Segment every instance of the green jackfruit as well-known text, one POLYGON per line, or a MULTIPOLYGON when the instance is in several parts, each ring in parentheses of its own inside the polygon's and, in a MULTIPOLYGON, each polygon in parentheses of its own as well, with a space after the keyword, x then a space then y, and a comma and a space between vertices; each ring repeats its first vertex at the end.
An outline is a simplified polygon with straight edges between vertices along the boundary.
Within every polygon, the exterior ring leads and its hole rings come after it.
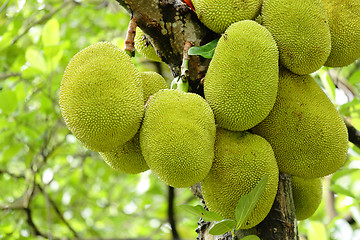
POLYGON ((201 183, 204 199, 207 206, 210 210, 216 212, 226 219, 235 219, 235 210, 241 196, 248 194, 253 189, 263 176, 268 175, 268 180, 264 191, 251 214, 247 220, 240 228, 245 229, 250 228, 260 223, 268 214, 273 204, 277 192, 279 173, 273 150, 268 142, 263 138, 257 135, 246 132, 234 132, 219 128, 216 134, 214 163, 209 173, 201 183))
POLYGON ((312 216, 320 205, 322 197, 322 185, 321 178, 311 179, 304 179, 297 177, 293 176, 291 177, 292 187, 292 191, 295 208, 295 211, 297 220, 304 220, 312 216))
POLYGON ((168 87, 165 79, 159 74, 155 72, 140 72, 140 73, 142 80, 143 87, 144 101, 145 102, 147 101, 149 97, 157 92, 162 89, 167 89, 168 87))
POLYGON ((276 98, 278 82, 278 52, 276 44, 269 31, 265 28, 254 21, 244 20, 231 25, 222 36, 219 41, 205 77, 204 86, 205 99, 208 101, 214 112, 215 118, 218 125, 223 128, 234 131, 241 131, 246 130, 256 125, 266 117, 272 108, 276 98))
POLYGON ((160 57, 157 55, 155 50, 153 46, 144 38, 144 34, 142 30, 138 27, 136 29, 135 39, 134 37, 135 47, 136 51, 142 55, 144 57, 150 60, 157 62, 162 62, 160 57))
MULTIPOLYGON (((109 152, 100 152, 101 156, 108 165, 115 169, 125 173, 132 174, 136 174, 148 170, 149 168, 146 163, 141 152, 139 137, 139 131, 132 139, 109 152)), ((167 85, 165 79, 159 74, 155 72, 140 72, 143 88, 144 102, 145 104, 149 97, 157 92, 162 89, 166 89, 167 85)))
POLYGON ((266 119, 252 129, 253 132, 265 138, 273 147, 280 171, 292 175, 304 178, 316 178, 328 175, 338 170, 343 164, 347 158, 348 140, 347 129, 341 117, 327 96, 310 75, 299 76, 288 71, 280 71, 279 84, 279 92, 274 107, 266 119))
POLYGON ((217 33, 222 33, 233 23, 244 20, 248 20, 255 19, 258 15, 260 11, 262 3, 262 0, 249 0, 245 1, 241 0, 194 0, 193 3, 196 13, 200 21, 207 27, 213 31, 217 33))
POLYGON ((149 167, 162 181, 171 186, 176 187, 189 187, 201 181, 208 173, 211 167, 214 155, 215 127, 214 117, 211 108, 203 98, 196 94, 167 89, 158 91, 149 101, 146 108, 144 120, 140 132, 140 144, 143 155, 149 167))
POLYGON ((342 67, 348 65, 353 62, 360 57, 360 0, 322 0, 326 10, 329 21, 330 30, 331 36, 331 52, 324 66, 335 67, 342 67))
POLYGON ((116 170, 126 173, 131 174, 135 174, 140 173, 149 169, 145 161, 141 152, 139 138, 139 133, 137 133, 131 140, 109 152, 99 152, 100 155, 109 166, 116 170))
POLYGON ((82 50, 73 57, 66 68, 61 84, 60 91, 60 104, 61 112, 66 124, 75 137, 89 149, 95 151, 103 152, 110 151, 122 144, 128 141, 135 135, 139 128, 144 112, 144 105, 141 79, 138 71, 127 54, 116 46, 106 42, 99 42, 88 47, 82 50))
POLYGON ((331 44, 330 31, 328 23, 328 19, 323 5, 321 0, 304 0, 300 1, 278 0, 264 0, 262 10, 262 23, 271 33, 274 37, 278 46, 281 64, 294 73, 301 75, 309 74, 321 68, 330 54, 331 44))

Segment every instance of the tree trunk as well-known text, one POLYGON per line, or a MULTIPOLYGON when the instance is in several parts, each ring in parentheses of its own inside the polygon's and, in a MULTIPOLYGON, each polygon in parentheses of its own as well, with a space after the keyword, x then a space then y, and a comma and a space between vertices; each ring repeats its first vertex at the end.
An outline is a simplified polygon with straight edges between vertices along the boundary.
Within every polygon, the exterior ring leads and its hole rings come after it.
MULTIPOLYGON (((137 24, 147 36, 161 58, 163 62, 167 63, 173 73, 174 77, 180 75, 184 46, 186 42, 190 42, 195 46, 199 46, 207 43, 219 36, 208 29, 199 21, 195 13, 184 3, 179 0, 117 0, 120 4, 127 9, 135 20, 137 24)), ((292 195, 290 177, 285 174, 280 174, 280 178, 278 192, 272 208, 269 214, 264 221, 254 228, 247 230, 241 230, 236 233, 237 238, 252 234, 258 235, 262 239, 298 239, 297 226, 292 195)), ((203 96, 203 90, 201 80, 205 75, 210 60, 197 56, 191 56, 189 65, 190 77, 189 81, 192 92, 195 92, 203 96)), ((211 223, 200 220, 198 230, 198 239, 232 239, 232 235, 228 233, 221 236, 215 236, 208 234, 208 230, 211 225, 211 223)))

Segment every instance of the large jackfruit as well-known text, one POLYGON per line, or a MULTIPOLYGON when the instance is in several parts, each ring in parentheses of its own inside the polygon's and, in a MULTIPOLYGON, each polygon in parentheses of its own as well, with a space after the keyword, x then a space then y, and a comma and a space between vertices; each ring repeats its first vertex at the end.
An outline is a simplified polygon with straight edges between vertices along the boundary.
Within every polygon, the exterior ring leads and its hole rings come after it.
POLYGON ((149 169, 149 168, 144 159, 140 148, 139 133, 137 133, 133 138, 124 144, 123 144, 111 151, 107 152, 99 152, 100 155, 109 166, 116 170, 126 173, 131 174, 135 174, 140 173, 149 169))
POLYGON ((91 150, 101 152, 110 151, 122 144, 128 141, 135 135, 139 128, 144 112, 144 107, 142 85, 139 72, 135 67, 130 58, 125 52, 110 43, 105 42, 101 42, 92 45, 82 50, 73 57, 66 68, 61 84, 60 91, 60 102, 61 112, 66 124, 76 138, 91 150))
POLYGON ((326 12, 321 0, 304 0, 300 1, 278 0, 264 0, 262 10, 262 23, 271 33, 274 37, 278 46, 281 64, 296 74, 303 75, 311 73, 319 69, 325 62, 330 53, 331 44, 330 33, 326 12))
POLYGON ((217 33, 223 33, 232 23, 237 22, 243 20, 248 20, 255 19, 258 15, 260 11, 262 3, 262 0, 249 0, 245 1, 241 0, 193 0, 194 7, 197 15, 200 21, 207 27, 213 31, 217 33))
MULTIPOLYGON (((115 169, 125 173, 132 174, 140 173, 149 169, 144 158, 141 151, 139 137, 139 131, 132 139, 111 151, 107 152, 100 152, 101 156, 108 165, 115 169)), ((143 88, 144 102, 145 104, 149 97, 157 92, 162 89, 166 89, 167 85, 165 79, 159 74, 155 72, 140 72, 143 88)))
POLYGON ((268 30, 254 21, 244 20, 231 25, 222 36, 219 41, 205 77, 204 86, 205 97, 214 111, 216 121, 219 126, 226 129, 236 131, 241 131, 246 130, 256 125, 266 117, 272 108, 276 98, 278 83, 278 52, 276 44, 273 38, 268 30))
POLYGON ((322 197, 322 185, 321 178, 311 179, 304 179, 297 177, 293 176, 291 177, 292 187, 292 191, 295 209, 295 212, 297 220, 304 220, 312 216, 320 205, 322 197))
POLYGON ((310 75, 299 76, 288 71, 280 71, 279 84, 279 92, 274 107, 266 119, 252 129, 253 132, 262 136, 270 143, 274 150, 280 171, 289 174, 304 178, 316 178, 325 176, 338 170, 343 164, 347 158, 348 140, 347 129, 341 117, 327 96, 310 75))
POLYGON ((160 57, 157 55, 155 50, 151 43, 147 41, 144 37, 144 34, 140 27, 136 27, 136 32, 134 40, 134 44, 136 51, 142 55, 144 57, 150 60, 157 62, 162 62, 160 57))
POLYGON ((347 65, 353 62, 360 57, 360 0, 322 0, 326 10, 329 21, 330 30, 331 36, 331 52, 324 66, 335 67, 342 67, 347 65))
POLYGON ((168 87, 165 79, 159 74, 155 72, 150 71, 148 72, 140 72, 141 77, 143 86, 144 102, 146 102, 150 96, 162 89, 167 89, 168 87))
POLYGON ((167 184, 174 187, 188 187, 193 185, 202 180, 208 174, 214 157, 215 125, 214 117, 211 108, 203 98, 196 94, 167 89, 168 90, 161 90, 153 95, 148 102, 145 112, 145 117, 140 132, 140 144, 143 155, 150 169, 163 181, 167 184))
POLYGON ((204 199, 207 206, 210 210, 216 212, 226 219, 235 219, 235 210, 241 196, 248 194, 257 184, 263 176, 267 175, 268 179, 265 189, 249 218, 240 228, 245 229, 250 228, 260 223, 268 214, 273 204, 277 192, 279 173, 273 150, 268 142, 263 138, 257 135, 246 132, 234 132, 219 128, 216 133, 215 152, 214 162, 209 173, 201 183, 204 199))

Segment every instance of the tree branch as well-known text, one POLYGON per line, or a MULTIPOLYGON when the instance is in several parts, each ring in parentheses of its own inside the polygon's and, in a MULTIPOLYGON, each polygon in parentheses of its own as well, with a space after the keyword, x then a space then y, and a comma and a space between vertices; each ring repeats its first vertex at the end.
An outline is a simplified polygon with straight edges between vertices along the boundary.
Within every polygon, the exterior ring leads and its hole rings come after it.
POLYGON ((173 187, 169 186, 168 189, 168 219, 171 227, 173 238, 175 240, 180 239, 179 235, 177 231, 175 217, 174 206, 175 190, 173 187))
POLYGON ((349 141, 359 148, 360 148, 360 131, 355 128, 355 127, 350 124, 345 118, 344 121, 346 125, 348 131, 349 141))
MULTIPOLYGON (((192 42, 196 47, 207 43, 219 36, 203 25, 198 19, 195 13, 185 4, 178 0, 116 0, 123 6, 135 17, 137 25, 141 28, 163 61, 168 64, 174 76, 180 76, 182 59, 185 42, 192 42)), ((202 95, 202 88, 200 85, 200 81, 205 75, 210 60, 197 56, 190 56, 190 79, 189 83, 192 92, 198 93, 202 95)))

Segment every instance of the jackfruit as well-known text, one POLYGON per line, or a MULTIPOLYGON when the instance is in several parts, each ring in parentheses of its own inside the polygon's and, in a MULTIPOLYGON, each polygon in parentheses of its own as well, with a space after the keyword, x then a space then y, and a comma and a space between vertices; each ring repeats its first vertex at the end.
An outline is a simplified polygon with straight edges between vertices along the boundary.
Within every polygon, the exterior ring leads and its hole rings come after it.
MULTIPOLYGON (((118 170, 125 173, 132 174, 136 174, 148 170, 149 168, 146 163, 141 152, 139 137, 139 131, 132 139, 109 152, 100 152, 101 156, 108 165, 114 169, 118 170)), ((158 91, 162 89, 166 89, 167 85, 165 79, 159 74, 155 72, 140 72, 143 88, 144 102, 145 104, 150 96, 154 94, 158 91)))
POLYGON ((215 118, 218 125, 223 128, 234 131, 241 131, 246 130, 256 125, 266 117, 272 108, 276 98, 278 83, 278 52, 276 44, 269 31, 265 28, 254 21, 244 20, 231 25, 221 37, 216 48, 205 77, 204 86, 205 99, 208 101, 214 112, 215 118))
POLYGON ((140 173, 149 169, 142 155, 140 147, 139 136, 139 131, 131 140, 109 152, 99 152, 100 155, 109 166, 116 170, 129 174, 135 174, 140 173))
POLYGON ((167 89, 168 87, 165 79, 159 74, 158 73, 149 71, 150 72, 140 72, 140 73, 142 80, 143 87, 144 101, 145 102, 147 101, 149 97, 157 92, 161 89, 167 89))
POLYGON ((347 158, 348 140, 347 129, 341 117, 327 96, 310 75, 304 75, 300 76, 292 73, 286 70, 281 70, 279 80, 279 92, 274 107, 266 119, 252 129, 253 132, 265 138, 273 147, 280 171, 292 175, 304 178, 319 178, 330 174, 338 170, 343 164, 347 158))
POLYGON ((260 223, 268 214, 273 204, 277 192, 279 173, 273 150, 268 142, 263 138, 257 135, 246 132, 235 132, 217 128, 215 147, 215 156, 213 165, 209 173, 201 183, 204 198, 206 205, 211 211, 215 211, 225 219, 235 219, 235 210, 241 196, 248 194, 257 184, 263 176, 267 175, 268 179, 265 189, 258 201, 253 211, 247 220, 240 228, 245 229, 250 228, 260 223))
POLYGON ((255 19, 258 15, 260 11, 262 3, 262 0, 250 0, 246 1, 240 0, 194 0, 193 2, 196 14, 201 22, 207 27, 213 31, 217 33, 222 33, 233 23, 244 20, 248 20, 255 19))
POLYGON ((311 179, 303 179, 298 177, 292 176, 291 179, 292 187, 293 201, 294 199, 295 212, 297 220, 304 220, 312 216, 320 205, 322 197, 322 185, 321 178, 311 179))
POLYGON ((71 59, 66 69, 62 79, 60 90, 60 104, 61 112, 67 126, 77 139, 86 147, 91 150, 101 152, 110 151, 122 144, 128 141, 135 135, 139 128, 144 112, 144 105, 141 79, 138 71, 127 54, 113 44, 106 42, 99 42, 88 47, 82 50, 71 59))
POLYGON ((154 48, 149 41, 144 38, 145 35, 141 29, 142 28, 136 27, 136 32, 134 40, 135 46, 136 51, 142 55, 144 57, 150 60, 157 62, 162 62, 160 57, 156 54, 156 52, 154 48))
POLYGON ((329 21, 330 30, 331 36, 331 50, 330 55, 327 60, 324 66, 335 67, 342 67, 348 65, 353 62, 360 57, 360 2, 357 0, 322 0, 326 10, 329 21))
POLYGON ((300 1, 278 0, 264 0, 262 10, 262 23, 271 33, 274 37, 278 46, 280 57, 280 63, 294 73, 301 75, 309 74, 319 69, 324 64, 330 53, 331 46, 330 31, 328 23, 328 19, 323 5, 321 0, 306 0, 300 1))
POLYGON ((180 188, 191 186, 201 181, 208 173, 212 164, 214 153, 214 144, 216 131, 214 117, 211 108, 201 96, 193 93, 185 93, 178 90, 172 90, 168 89, 159 91, 152 96, 148 102, 145 112, 145 117, 140 132, 140 145, 145 160, 150 168, 162 181, 171 186, 180 188))

